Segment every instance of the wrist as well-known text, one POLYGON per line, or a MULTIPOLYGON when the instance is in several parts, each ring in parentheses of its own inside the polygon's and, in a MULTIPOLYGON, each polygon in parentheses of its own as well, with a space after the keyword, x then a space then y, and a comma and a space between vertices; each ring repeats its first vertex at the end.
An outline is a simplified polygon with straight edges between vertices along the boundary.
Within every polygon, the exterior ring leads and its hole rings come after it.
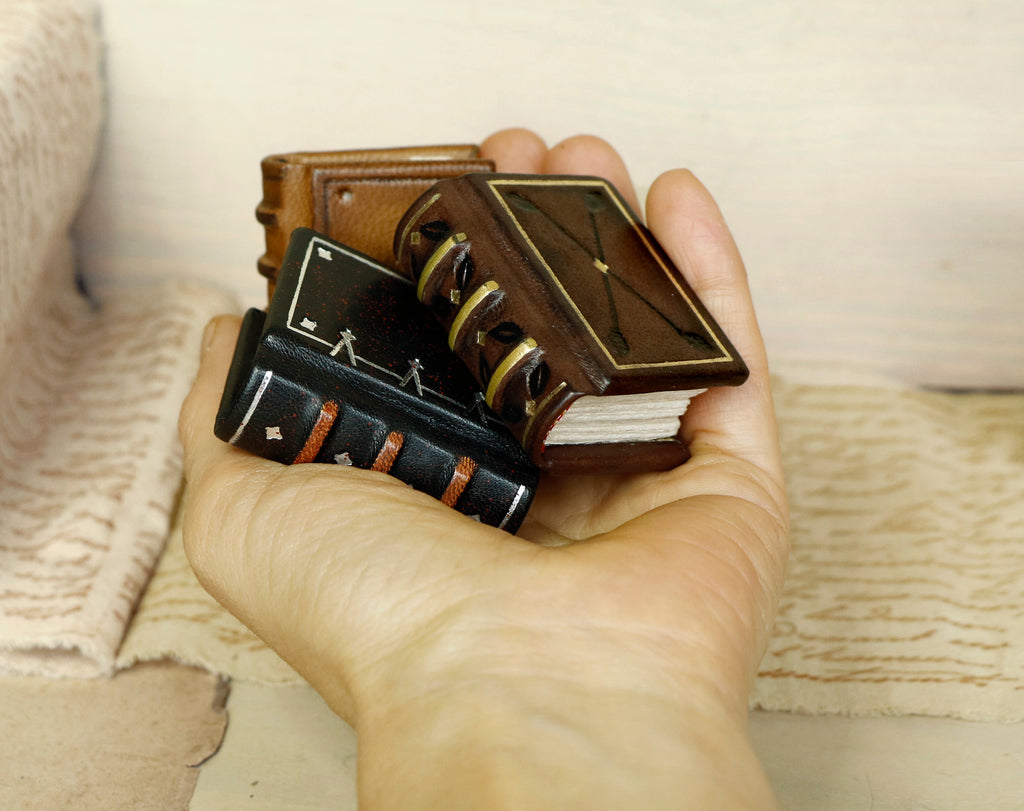
POLYGON ((417 657, 415 664, 389 670, 400 675, 358 696, 355 723, 360 736, 360 789, 368 807, 432 808, 711 807, 772 808, 771 793, 746 733, 746 704, 720 682, 721 668, 707 667, 707 678, 691 656, 692 672, 682 673, 665 651, 643 657, 634 650, 637 640, 599 646, 600 651, 618 650, 617 656, 588 656, 591 646, 574 646, 572 637, 559 646, 548 636, 540 646, 505 632, 490 639, 442 656, 417 657), (435 666, 424 667, 424 657, 435 666))
POLYGON ((368 807, 436 808, 507 808, 738 807, 754 809, 772 807, 771 793, 746 734, 746 720, 699 695, 669 699, 631 689, 599 688, 577 679, 518 678, 513 681, 493 678, 438 687, 405 702, 379 705, 359 715, 360 753, 360 792, 368 807))

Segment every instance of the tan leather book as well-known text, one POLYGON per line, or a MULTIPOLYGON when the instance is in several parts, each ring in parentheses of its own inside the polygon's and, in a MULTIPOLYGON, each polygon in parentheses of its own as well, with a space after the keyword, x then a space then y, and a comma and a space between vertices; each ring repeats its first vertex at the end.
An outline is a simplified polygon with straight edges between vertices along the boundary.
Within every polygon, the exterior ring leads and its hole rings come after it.
POLYGON ((256 210, 256 218, 265 228, 266 251, 258 261, 258 271, 268 279, 270 296, 292 232, 296 227, 307 227, 349 246, 388 266, 395 265, 392 247, 395 228, 403 213, 416 198, 438 180, 470 172, 491 172, 494 167, 491 161, 479 158, 479 148, 473 144, 316 152, 295 152, 268 156, 261 163, 263 182, 263 198, 256 210))
POLYGON ((748 375, 743 360, 660 246, 609 182, 595 177, 511 175, 469 174, 437 183, 411 206, 397 228, 394 248, 400 271, 416 282, 418 296, 447 330, 449 346, 467 365, 485 394, 486 403, 504 420, 538 466, 557 473, 665 469, 684 462, 689 452, 677 435, 690 399, 710 386, 739 385, 748 375))

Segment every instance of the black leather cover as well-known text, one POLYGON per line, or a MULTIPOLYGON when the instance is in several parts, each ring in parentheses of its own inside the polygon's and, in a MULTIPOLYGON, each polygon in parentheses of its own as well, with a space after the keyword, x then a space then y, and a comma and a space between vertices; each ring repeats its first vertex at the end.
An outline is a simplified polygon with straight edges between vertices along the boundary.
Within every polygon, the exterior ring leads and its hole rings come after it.
POLYGON ((293 232, 268 311, 250 310, 245 318, 215 425, 217 437, 264 457, 288 464, 307 461, 347 464, 388 473, 483 522, 514 532, 525 516, 537 484, 538 473, 512 435, 487 408, 478 387, 446 345, 445 336, 416 299, 414 285, 371 258, 304 228, 293 232))

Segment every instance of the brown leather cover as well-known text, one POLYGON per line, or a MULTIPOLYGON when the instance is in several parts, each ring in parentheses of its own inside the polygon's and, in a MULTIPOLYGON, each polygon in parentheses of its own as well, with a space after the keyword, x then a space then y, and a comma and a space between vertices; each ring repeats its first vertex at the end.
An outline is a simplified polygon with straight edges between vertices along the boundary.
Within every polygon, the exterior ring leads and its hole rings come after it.
POLYGON ((442 145, 432 146, 317 152, 298 152, 268 156, 262 162, 263 198, 256 210, 256 218, 265 228, 266 251, 258 262, 258 270, 268 279, 271 296, 283 255, 293 230, 299 227, 308 227, 393 267, 395 263, 392 246, 395 228, 400 217, 415 199, 438 180, 471 172, 491 172, 494 167, 492 161, 481 159, 476 145, 442 145))
POLYGON ((546 446, 549 429, 579 396, 631 394, 740 384, 748 376, 744 362, 670 260, 611 184, 597 177, 473 174, 439 182, 412 205, 396 230, 395 249, 400 271, 417 282, 417 294, 448 331, 449 346, 463 359, 485 393, 486 402, 506 422, 539 467, 557 472, 669 468, 686 459, 686 447, 678 440, 546 446))

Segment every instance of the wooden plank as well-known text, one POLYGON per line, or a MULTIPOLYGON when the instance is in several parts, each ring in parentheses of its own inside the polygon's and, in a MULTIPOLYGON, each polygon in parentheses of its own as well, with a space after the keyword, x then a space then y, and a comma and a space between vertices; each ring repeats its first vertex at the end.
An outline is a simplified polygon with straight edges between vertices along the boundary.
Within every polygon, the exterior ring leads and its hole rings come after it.
POLYGON ((881 374, 914 384, 1024 387, 1022 194, 1024 186, 1024 105, 1019 92, 1024 74, 1024 6, 1012 0, 867 4, 848 1, 817 7, 790 1, 696 5, 660 0, 624 7, 609 0, 481 6, 462 0, 436 7, 404 0, 384 0, 352 12, 321 0, 296 0, 284 14, 275 3, 184 1, 167 7, 108 0, 103 3, 110 82, 110 120, 94 188, 79 227, 85 270, 100 288, 174 273, 218 279, 254 303, 264 294, 253 265, 263 246, 252 212, 260 196, 258 160, 273 151, 473 140, 507 125, 530 125, 552 143, 577 131, 596 131, 620 147, 642 189, 663 169, 684 164, 698 172, 720 201, 747 260, 775 367, 802 375, 817 360, 836 362, 850 375, 881 374))

